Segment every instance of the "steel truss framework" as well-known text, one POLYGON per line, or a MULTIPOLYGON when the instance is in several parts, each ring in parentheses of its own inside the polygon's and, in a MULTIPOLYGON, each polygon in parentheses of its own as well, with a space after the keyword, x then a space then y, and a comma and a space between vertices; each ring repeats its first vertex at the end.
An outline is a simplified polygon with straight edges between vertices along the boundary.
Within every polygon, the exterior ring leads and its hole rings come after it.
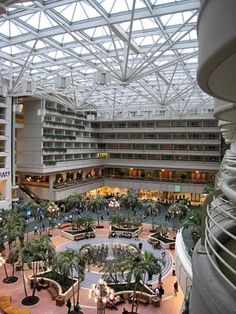
POLYGON ((196 82, 196 74, 198 47, 196 28, 199 0, 50 0, 22 1, 7 0, 1 2, 0 7, 1 14, 0 19, 0 85, 6 94, 16 96, 31 94, 67 105, 76 110, 95 110, 101 115, 108 114, 109 117, 120 117, 136 110, 147 112, 157 112, 170 111, 175 116, 181 117, 198 112, 201 108, 209 109, 213 108, 212 98, 201 92, 196 82), (55 78, 61 78, 67 84, 55 86, 55 78))

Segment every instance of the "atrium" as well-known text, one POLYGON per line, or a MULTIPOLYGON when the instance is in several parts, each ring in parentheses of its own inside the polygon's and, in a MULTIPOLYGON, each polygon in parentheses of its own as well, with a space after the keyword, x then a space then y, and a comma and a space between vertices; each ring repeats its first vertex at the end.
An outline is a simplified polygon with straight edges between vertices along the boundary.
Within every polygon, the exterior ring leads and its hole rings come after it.
POLYGON ((18 98, 27 95, 32 95, 64 104, 77 111, 94 110, 104 118, 128 117, 138 110, 143 114, 173 116, 180 118, 196 113, 202 112, 206 113, 213 108, 213 101, 209 96, 201 91, 196 82, 196 73, 198 53, 198 44, 196 27, 199 5, 199 0, 184 0, 180 1, 168 0, 122 0, 66 1, 40 0, 38 1, 3 1, 0 23, 1 81, 2 89, 6 95, 18 98))
MULTIPOLYGON (((233 14, 236 9, 235 1, 229 0, 224 6, 220 0, 18 0, 1 0, 0 8, 0 212, 27 200, 56 202, 59 206, 72 195, 79 194, 87 198, 118 196, 108 200, 117 204, 116 212, 120 211, 120 197, 133 191, 141 201, 151 199, 167 206, 183 200, 189 205, 200 209, 202 215, 201 238, 194 247, 188 247, 182 228, 178 228, 175 241, 175 251, 171 246, 165 249, 169 266, 163 278, 167 293, 160 307, 156 309, 153 301, 148 307, 141 305, 139 313, 159 313, 228 314, 235 313, 236 266, 235 203, 235 137, 236 97, 234 85, 235 79, 235 22, 233 14), (171 262, 176 262, 176 276, 180 290, 178 295, 173 294, 173 279, 171 275, 171 262)), ((81 296, 83 314, 94 314, 98 305, 87 300, 87 287, 82 287, 81 296)), ((41 292, 39 296, 45 298, 45 313, 64 313, 67 307, 57 309, 56 302, 53 306, 47 293, 41 292)), ((52 233, 52 241, 57 250, 67 243, 59 229, 60 221, 52 233)), ((103 241, 109 232, 109 217, 102 211, 102 222, 106 228, 97 231, 96 239, 103 241)), ((148 233, 154 222, 150 220, 143 223, 144 232, 140 237, 145 245, 149 238, 148 233)), ((5 287, 0 289, 0 296, 7 294, 5 287)), ((32 314, 39 314, 39 308, 30 310, 32 314)), ((154 282, 154 286, 160 285, 160 280, 154 282)), ((4 275, 1 267, 1 281, 4 275)), ((15 293, 12 285, 11 296, 15 293)), ((21 306, 18 298, 15 303, 21 306)), ((30 238, 35 238, 31 231, 30 238)))

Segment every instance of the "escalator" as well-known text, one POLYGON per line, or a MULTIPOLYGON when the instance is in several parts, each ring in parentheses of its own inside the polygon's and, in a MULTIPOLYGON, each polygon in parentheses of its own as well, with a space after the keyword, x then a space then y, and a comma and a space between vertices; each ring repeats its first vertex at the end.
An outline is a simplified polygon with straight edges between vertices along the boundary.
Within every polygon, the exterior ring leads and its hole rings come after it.
POLYGON ((24 193, 36 202, 38 203, 40 202, 40 198, 33 192, 31 190, 27 185, 21 185, 20 188, 24 193))

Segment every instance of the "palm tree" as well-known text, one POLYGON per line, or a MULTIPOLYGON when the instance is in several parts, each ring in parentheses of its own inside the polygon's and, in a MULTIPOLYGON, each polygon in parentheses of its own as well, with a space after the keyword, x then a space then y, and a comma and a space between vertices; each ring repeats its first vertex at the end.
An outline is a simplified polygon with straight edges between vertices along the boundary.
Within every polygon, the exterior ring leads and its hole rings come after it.
POLYGON ((73 217, 75 217, 75 209, 79 207, 83 199, 83 196, 79 193, 74 193, 69 196, 68 196, 66 200, 66 204, 68 207, 73 209, 73 217))
POLYGON ((178 225, 180 220, 181 221, 186 215, 189 209, 187 205, 187 201, 186 199, 182 199, 182 200, 172 203, 168 209, 169 214, 170 212, 171 217, 176 217, 178 220, 178 225))
POLYGON ((20 210, 26 212, 28 210, 30 211, 32 216, 35 218, 37 217, 38 207, 39 209, 39 204, 33 200, 31 199, 32 200, 28 200, 24 202, 18 204, 17 207, 20 210))
POLYGON ((27 201, 17 204, 17 206, 16 207, 18 211, 22 213, 22 215, 25 215, 26 219, 25 232, 26 230, 26 241, 28 241, 28 231, 29 219, 31 215, 34 217, 38 216, 37 215, 37 208, 40 206, 33 200, 27 200, 27 201))
POLYGON ((130 217, 130 210, 134 210, 139 204, 138 196, 136 194, 134 190, 131 189, 126 192, 128 193, 122 196, 123 202, 125 206, 128 211, 128 220, 130 217))
MULTIPOLYGON (((48 217, 48 213, 47 209, 48 209, 51 204, 52 206, 52 202, 48 200, 41 200, 39 201, 39 205, 41 213, 41 214, 44 218, 44 221, 42 222, 42 226, 43 224, 46 225, 46 220, 48 217)), ((47 230, 47 228, 45 229, 46 231, 45 233, 47 234, 48 233, 49 235, 50 231, 49 233, 47 230)))
POLYGON ((81 218, 83 219, 83 224, 85 228, 86 229, 90 228, 93 224, 94 223, 93 218, 89 215, 85 215, 81 218))
POLYGON ((75 304, 78 304, 79 302, 79 301, 80 283, 84 280, 85 276, 85 273, 86 261, 83 255, 78 251, 73 251, 73 266, 76 274, 76 278, 78 282, 77 299, 75 304))
POLYGON ((105 204, 105 202, 102 196, 98 195, 97 196, 91 199, 91 203, 93 207, 95 210, 97 217, 97 221, 98 223, 96 227, 98 228, 102 228, 104 227, 100 225, 100 221, 99 216, 100 211, 104 208, 105 204))
POLYGON ((214 191, 214 181, 208 181, 208 183, 207 181, 203 187, 203 192, 201 193, 205 194, 209 194, 214 191))
POLYGON ((86 244, 80 247, 79 252, 83 257, 87 266, 89 272, 90 268, 90 265, 95 263, 95 256, 94 247, 90 245, 86 244))
POLYGON ((202 211, 202 209, 200 208, 192 208, 189 213, 185 220, 183 222, 181 226, 185 229, 192 228, 192 236, 194 244, 194 246, 200 237, 201 235, 202 211))
POLYGON ((139 300, 143 291, 143 289, 139 295, 139 298, 137 298, 137 292, 138 286, 140 283, 145 284, 147 274, 150 273, 154 274, 155 273, 159 273, 161 269, 161 265, 159 260, 157 260, 151 252, 146 252, 145 250, 144 254, 138 249, 137 248, 137 252, 135 252, 128 257, 122 264, 122 272, 123 274, 127 271, 126 279, 128 283, 134 282, 134 286, 132 304, 132 308, 131 312, 134 312, 135 301, 137 299, 138 301, 136 305, 136 310, 135 312, 137 312, 139 304, 139 300))
POLYGON ((107 282, 113 283, 115 284, 119 283, 118 276, 119 273, 121 273, 121 266, 120 262, 113 261, 109 261, 105 263, 102 266, 101 272, 103 273, 102 278, 107 282))
POLYGON ((154 232, 155 227, 154 226, 155 224, 154 219, 154 215, 156 216, 160 214, 161 206, 162 205, 158 202, 152 199, 148 199, 143 202, 143 204, 144 212, 151 216, 152 222, 152 230, 150 230, 150 232, 154 232))
POLYGON ((75 291, 74 286, 73 284, 72 289, 73 295, 72 295, 74 307, 79 301, 79 298, 80 282, 84 280, 85 273, 85 269, 86 261, 81 253, 74 250, 68 249, 67 250, 60 252, 57 253, 54 261, 53 270, 59 273, 63 276, 65 281, 68 277, 71 277, 72 279, 76 278, 78 282, 77 301, 76 303, 75 300, 75 291))
MULTIPOLYGON (((25 288, 26 295, 22 302, 23 304, 28 305, 36 304, 39 300, 39 298, 35 296, 37 279, 38 272, 40 268, 40 264, 42 263, 46 266, 51 266, 54 258, 55 253, 55 249, 50 239, 47 235, 43 235, 36 238, 31 239, 30 241, 26 243, 21 252, 22 260, 22 272, 24 273, 24 263, 27 263, 32 270, 33 274, 33 289, 32 296, 28 296, 25 288)), ((25 287, 25 282, 23 286, 25 287)))
POLYGON ((12 268, 12 275, 10 276, 7 275, 6 280, 3 282, 8 283, 13 283, 17 281, 18 279, 15 275, 15 264, 17 261, 19 257, 19 247, 17 245, 13 245, 12 247, 11 245, 11 250, 10 250, 8 255, 7 262, 11 264, 12 268))
POLYGON ((117 225, 115 226, 121 227, 125 225, 126 221, 125 216, 122 214, 118 212, 119 213, 116 213, 112 215, 111 214, 110 220, 112 225, 117 225))
POLYGON ((19 238, 22 238, 22 233, 23 235, 25 230, 26 224, 24 214, 24 213, 19 211, 18 208, 11 208, 11 209, 5 211, 5 221, 1 229, 1 234, 0 234, 2 239, 7 238, 9 247, 9 252, 11 249, 12 243, 16 241, 18 237, 19 238))
POLYGON ((138 226, 142 225, 142 223, 140 217, 138 217, 134 216, 130 218, 127 222, 127 224, 133 227, 140 227, 138 226))

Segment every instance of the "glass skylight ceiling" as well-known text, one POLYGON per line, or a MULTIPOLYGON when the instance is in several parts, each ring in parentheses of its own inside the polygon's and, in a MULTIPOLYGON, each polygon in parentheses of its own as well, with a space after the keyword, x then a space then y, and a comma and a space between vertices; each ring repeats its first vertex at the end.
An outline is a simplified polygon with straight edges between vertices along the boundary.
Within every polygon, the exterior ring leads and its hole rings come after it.
POLYGON ((0 64, 1 74, 0 83, 4 88, 6 94, 16 96, 33 94, 43 99, 48 99, 68 105, 76 110, 96 110, 100 116, 121 117, 135 111, 162 112, 168 112, 172 115, 181 117, 205 110, 213 108, 213 101, 209 96, 201 92, 196 82, 196 76, 198 45, 196 29, 197 16, 199 7, 199 0, 55 0, 18 1, 7 0, 0 3, 0 10, 5 11, 0 17, 0 64), (24 90, 25 82, 32 82, 31 88, 24 90), (60 81, 65 83, 55 85, 56 78, 60 81))

